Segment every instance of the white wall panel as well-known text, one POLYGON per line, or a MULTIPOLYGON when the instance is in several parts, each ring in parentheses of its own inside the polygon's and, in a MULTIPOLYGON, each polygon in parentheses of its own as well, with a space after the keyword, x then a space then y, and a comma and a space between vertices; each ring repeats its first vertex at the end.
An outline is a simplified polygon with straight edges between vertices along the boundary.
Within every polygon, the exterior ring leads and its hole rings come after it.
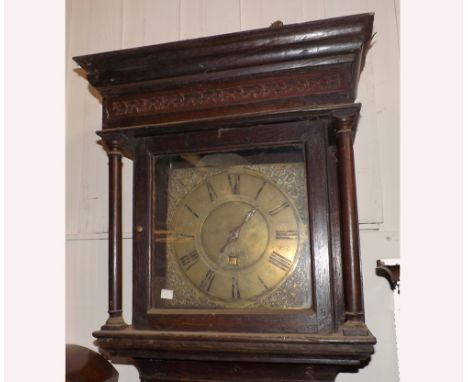
POLYGON ((143 45, 145 45, 145 32, 147 21, 147 15, 146 8, 147 2, 144 0, 123 0, 122 7, 123 5, 122 24, 122 48, 131 48, 143 45))
MULTIPOLYGON (((86 99, 83 133, 83 159, 81 186, 79 232, 105 232, 107 228, 107 200, 105 196, 107 192, 107 158, 104 150, 97 145, 99 138, 95 133, 100 127, 102 108, 98 98, 89 95, 86 99)), ((91 8, 88 21, 89 32, 88 37, 88 53, 119 49, 122 42, 122 0, 99 0, 90 2, 91 8)))
POLYGON ((88 37, 90 53, 99 52, 103 50, 113 50, 121 48, 122 40, 123 3, 123 0, 95 0, 91 2, 91 10, 88 21, 89 33, 88 37))
POLYGON ((396 5, 394 0, 368 0, 375 13, 375 35, 373 45, 369 52, 371 57, 373 75, 373 88, 374 86, 376 128, 378 135, 376 140, 379 144, 379 158, 382 189, 382 195, 383 223, 381 229, 389 231, 399 231, 399 121, 400 117, 399 106, 399 46, 398 23, 396 15, 396 5))
MULTIPOLYGON (((105 232, 107 228, 107 205, 106 201, 107 187, 107 163, 104 151, 97 145, 98 137, 94 132, 100 128, 101 114, 101 104, 96 92, 91 90, 75 65, 69 65, 76 70, 68 71, 67 90, 67 201, 67 233, 72 234, 96 232, 105 232)), ((67 60, 71 60, 71 56, 121 48, 122 35, 122 2, 115 0, 104 0, 94 1, 84 0, 82 1, 73 1, 70 22, 70 39, 67 60)))
POLYGON ((90 6, 89 1, 83 1, 79 3, 75 2, 69 2, 70 14, 67 14, 67 28, 69 32, 67 43, 67 48, 66 67, 67 71, 66 86, 66 106, 67 110, 66 115, 66 229, 67 234, 74 234, 78 233, 78 221, 80 214, 80 203, 81 187, 83 142, 82 139, 85 116, 85 106, 89 95, 87 90, 88 86, 86 81, 77 74, 77 66, 72 60, 73 55, 88 51, 88 28, 83 26, 83 21, 88 18, 90 11, 90 6))
MULTIPOLYGON (((107 240, 67 240, 67 248, 66 270, 67 274, 66 283, 66 313, 67 321, 66 336, 67 340, 85 342, 89 341, 91 332, 102 326, 108 317, 107 311, 108 307, 107 290, 108 261, 107 252, 107 240)), ((132 302, 131 286, 132 278, 131 240, 123 240, 123 291, 123 314, 126 322, 131 322, 132 314, 131 306, 132 302)))
MULTIPOLYGON (((329 18, 349 15, 369 12, 373 12, 369 5, 367 0, 353 0, 349 1, 337 0, 324 0, 325 13, 325 17, 329 18)), ((381 0, 384 1, 388 0, 381 0)))
POLYGON ((202 37, 211 35, 235 32, 240 30, 240 8, 238 0, 181 0, 181 39, 188 39, 202 37))
POLYGON ((359 219, 360 223, 382 223, 383 219, 382 208, 382 192, 380 172, 379 143, 378 139, 379 135, 376 112, 377 108, 375 103, 374 68, 370 51, 366 60, 366 65, 361 75, 356 102, 360 102, 362 105, 358 129, 354 146, 355 151, 356 179, 358 190, 358 197, 359 219))
POLYGON ((179 40, 180 36, 180 24, 179 20, 180 14, 180 0, 123 0, 123 15, 122 48, 131 48, 145 45, 149 45, 179 40))
MULTIPOLYGON (((107 240, 68 240, 66 247, 67 254, 66 266, 66 343, 77 344, 97 351, 97 347, 94 346, 92 332, 99 329, 104 323, 108 317, 107 310, 108 306, 107 291, 107 273, 108 269, 107 240)), ((132 281, 131 240, 123 240, 123 315, 127 323, 131 321, 131 310, 132 298, 130 286, 132 281)), ((119 382, 135 382, 139 380, 137 371, 133 366, 115 365, 120 374, 119 382)))
POLYGON ((291 0, 287 1, 281 0, 241 0, 241 16, 242 30, 246 30, 269 27, 275 21, 280 20, 285 24, 303 22, 303 5, 301 0, 291 0))
POLYGON ((323 0, 304 0, 302 1, 303 5, 302 7, 304 16, 304 21, 309 21, 321 19, 325 18, 325 5, 323 0))
POLYGON ((144 38, 138 45, 148 45, 173 41, 180 40, 180 13, 181 9, 180 0, 145 0, 145 16, 144 20, 145 30, 144 38))

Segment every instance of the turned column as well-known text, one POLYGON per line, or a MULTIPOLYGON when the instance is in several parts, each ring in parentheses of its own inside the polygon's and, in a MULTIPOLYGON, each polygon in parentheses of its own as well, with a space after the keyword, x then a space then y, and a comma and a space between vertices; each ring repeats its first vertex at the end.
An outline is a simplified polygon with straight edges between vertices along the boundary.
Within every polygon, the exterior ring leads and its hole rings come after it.
POLYGON ((109 317, 102 329, 120 329, 127 326, 122 317, 122 154, 119 150, 118 142, 113 141, 108 145, 109 169, 109 237, 108 241, 109 283, 108 309, 109 317))
POLYGON ((344 282, 345 312, 345 324, 355 326, 364 321, 363 296, 362 292, 359 237, 355 172, 353 145, 353 133, 352 129, 354 116, 335 118, 336 129, 340 198, 341 229, 342 237, 342 255, 344 282))

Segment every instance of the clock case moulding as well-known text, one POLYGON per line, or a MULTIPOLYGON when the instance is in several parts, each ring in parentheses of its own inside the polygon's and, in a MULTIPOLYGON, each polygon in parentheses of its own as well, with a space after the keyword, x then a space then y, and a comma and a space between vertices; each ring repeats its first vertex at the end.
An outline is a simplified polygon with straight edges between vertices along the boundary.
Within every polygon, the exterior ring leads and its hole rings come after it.
POLYGON ((278 21, 269 28, 76 57, 74 59, 86 72, 88 81, 102 96, 102 130, 98 132, 109 155, 109 318, 100 330, 93 333, 102 352, 113 358, 130 357, 138 369, 142 381, 333 381, 339 372, 355 371, 369 362, 376 341, 365 325, 364 318, 353 150, 353 143, 361 104, 354 103, 359 78, 372 35, 373 13, 282 26, 278 21), (308 176, 313 170, 320 178, 308 179, 308 194, 314 287, 315 309, 309 316, 302 314, 238 315, 225 315, 221 313, 155 315, 148 310, 148 274, 150 215, 148 162, 143 159, 150 149, 165 154, 202 151, 210 147, 220 151, 244 148, 276 146, 293 143, 305 146, 308 176), (133 322, 129 325, 122 319, 121 170, 122 155, 134 160, 133 307, 133 322))

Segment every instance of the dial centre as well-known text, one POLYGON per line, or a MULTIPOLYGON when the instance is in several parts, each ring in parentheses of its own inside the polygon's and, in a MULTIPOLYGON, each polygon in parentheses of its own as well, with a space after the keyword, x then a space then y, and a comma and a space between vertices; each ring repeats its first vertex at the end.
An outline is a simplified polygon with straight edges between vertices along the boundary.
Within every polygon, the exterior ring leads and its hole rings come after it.
POLYGON ((244 201, 229 201, 218 206, 211 211, 206 218, 203 224, 201 232, 201 240, 205 252, 212 262, 222 269, 231 270, 239 270, 247 268, 251 266, 261 258, 267 247, 269 239, 269 232, 267 222, 265 218, 257 208, 251 204, 244 201))

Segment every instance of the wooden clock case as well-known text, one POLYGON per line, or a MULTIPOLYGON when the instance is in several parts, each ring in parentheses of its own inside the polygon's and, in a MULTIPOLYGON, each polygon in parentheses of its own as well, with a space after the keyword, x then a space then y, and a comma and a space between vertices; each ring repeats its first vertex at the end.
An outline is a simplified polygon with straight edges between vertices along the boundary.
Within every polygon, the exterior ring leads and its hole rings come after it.
POLYGON ((372 33, 373 14, 364 14, 283 26, 279 21, 269 28, 198 39, 76 57, 75 61, 86 70, 88 80, 103 96, 102 130, 98 132, 104 143, 109 157, 109 318, 101 330, 94 333, 100 350, 110 357, 129 357, 134 361, 142 381, 334 381, 338 372, 358 370, 369 362, 375 339, 364 324, 364 318, 353 150, 353 141, 361 105, 354 103, 358 81, 372 33), (313 309, 289 313, 251 314, 245 313, 227 314, 220 312, 156 313, 149 308, 150 282, 149 265, 151 254, 152 210, 150 156, 278 146, 297 143, 304 148, 307 178, 314 302, 313 309), (133 323, 127 326, 122 317, 122 296, 121 160, 124 155, 134 162, 133 213, 133 323))

